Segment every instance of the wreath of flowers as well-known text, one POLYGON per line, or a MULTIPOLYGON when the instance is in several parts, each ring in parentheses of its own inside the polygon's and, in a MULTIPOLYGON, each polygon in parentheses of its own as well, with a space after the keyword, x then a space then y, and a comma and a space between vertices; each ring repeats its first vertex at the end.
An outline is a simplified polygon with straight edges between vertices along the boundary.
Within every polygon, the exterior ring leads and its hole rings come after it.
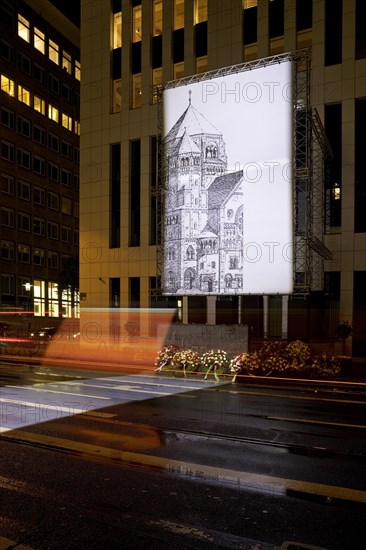
POLYGON ((191 371, 199 371, 201 362, 199 353, 191 349, 185 350, 180 350, 175 353, 171 361, 173 367, 178 369, 182 369, 185 373, 186 370, 191 371))
POLYGON ((159 352, 155 360, 156 371, 161 371, 163 367, 165 367, 170 364, 174 356, 178 350, 179 349, 175 346, 171 345, 163 347, 159 352))
POLYGON ((303 364, 309 359, 311 354, 309 346, 303 342, 298 340, 294 340, 296 341, 291 342, 287 345, 286 350, 287 355, 293 359, 293 363, 298 363, 303 364))
POLYGON ((227 354, 224 350, 218 349, 212 349, 202 354, 201 359, 202 368, 207 369, 205 379, 207 379, 209 372, 213 369, 216 381, 221 380, 217 374, 217 370, 220 369, 220 371, 225 372, 229 367, 229 363, 227 354))

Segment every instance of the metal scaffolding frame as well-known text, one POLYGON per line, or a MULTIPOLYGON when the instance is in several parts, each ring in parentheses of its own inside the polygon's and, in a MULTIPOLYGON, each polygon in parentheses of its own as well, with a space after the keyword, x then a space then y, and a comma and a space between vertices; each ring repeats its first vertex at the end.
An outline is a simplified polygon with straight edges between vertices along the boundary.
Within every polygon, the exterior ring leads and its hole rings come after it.
POLYGON ((246 62, 240 64, 186 77, 169 82, 155 89, 158 106, 157 137, 157 171, 155 185, 150 188, 151 195, 156 197, 157 234, 156 239, 156 272, 157 288, 150 290, 150 298, 162 296, 161 281, 164 263, 164 199, 166 184, 163 144, 163 117, 162 98, 164 90, 180 86, 211 79, 284 62, 290 60, 293 66, 292 82, 293 86, 293 210, 294 246, 293 255, 294 277, 293 295, 307 295, 312 290, 321 290, 323 286, 323 273, 324 259, 329 259, 333 256, 323 243, 324 231, 324 160, 331 157, 331 150, 318 114, 310 105, 310 69, 311 57, 308 48, 297 51, 246 62))

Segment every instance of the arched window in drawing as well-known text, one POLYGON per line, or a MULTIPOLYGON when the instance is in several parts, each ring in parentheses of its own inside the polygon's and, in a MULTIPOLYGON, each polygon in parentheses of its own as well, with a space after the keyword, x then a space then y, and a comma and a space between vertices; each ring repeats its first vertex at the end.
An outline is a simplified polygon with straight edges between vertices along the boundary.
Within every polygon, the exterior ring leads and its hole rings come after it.
POLYGON ((239 235, 243 235, 243 206, 241 206, 237 211, 235 217, 235 222, 237 230, 237 232, 239 235))
POLYGON ((190 268, 186 270, 184 274, 184 288, 188 290, 193 288, 196 275, 195 270, 191 268, 190 268))
POLYGON ((231 274, 227 274, 225 277, 225 287, 228 289, 232 288, 232 276, 231 274))
POLYGON ((186 254, 186 259, 189 260, 194 260, 195 256, 195 253, 193 248, 191 244, 187 249, 186 254))
POLYGON ((173 271, 168 271, 166 275, 166 284, 167 288, 171 290, 175 288, 175 277, 173 271))

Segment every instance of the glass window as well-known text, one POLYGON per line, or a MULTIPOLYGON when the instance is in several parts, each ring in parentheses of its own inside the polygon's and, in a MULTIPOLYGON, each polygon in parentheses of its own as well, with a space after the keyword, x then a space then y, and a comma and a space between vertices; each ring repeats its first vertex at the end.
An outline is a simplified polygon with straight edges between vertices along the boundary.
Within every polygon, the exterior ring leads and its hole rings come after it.
POLYGON ((73 127, 73 122, 72 117, 66 114, 67 113, 62 113, 62 126, 70 131, 72 131, 73 127))
POLYGON ((33 189, 33 200, 34 204, 37 204, 43 206, 45 205, 45 190, 36 186, 34 186, 33 189))
POLYGON ((243 8, 246 9, 257 6, 258 0, 243 0, 243 8))
POLYGON ((48 134, 48 147, 52 150, 58 153, 59 151, 59 137, 56 135, 50 132, 48 134))
POLYGON ((46 85, 46 73, 45 69, 40 66, 36 64, 34 64, 34 79, 42 84, 46 85))
POLYGON ((20 148, 18 150, 18 164, 24 168, 29 169, 30 169, 30 161, 31 157, 30 152, 20 148))
POLYGON ((163 4, 162 0, 154 0, 153 3, 153 36, 157 36, 162 34, 163 16, 162 18, 163 8, 163 4))
POLYGON ((18 196, 22 199, 28 201, 30 201, 31 195, 31 190, 30 183, 20 180, 18 183, 18 196))
POLYGON ((58 44, 53 41, 50 38, 49 41, 49 59, 55 63, 55 64, 59 65, 59 48, 58 44))
POLYGON ((62 140, 62 155, 67 158, 72 159, 72 144, 67 141, 62 140))
POLYGON ((207 21, 208 13, 208 0, 195 0, 194 3, 194 24, 203 23, 201 22, 207 21))
POLYGON ((14 260, 15 248, 14 242, 3 240, 1 242, 1 258, 3 259, 10 260, 14 260))
POLYGON ((30 215, 22 212, 18 212, 18 229, 24 231, 29 232, 30 230, 30 215))
POLYGON ((121 111, 121 79, 118 79, 113 81, 113 87, 112 108, 112 113, 116 113, 121 111))
POLYGON ((174 0, 174 30, 176 30, 180 29, 184 27, 184 0, 174 0))
POLYGON ((49 162, 48 163, 48 178, 54 181, 59 181, 59 166, 53 163, 49 162))
POLYGON ((28 75, 32 74, 31 73, 31 62, 30 58, 24 55, 23 53, 19 52, 18 57, 19 66, 22 71, 28 75))
POLYGON ((1 207, 1 225, 5 227, 12 228, 14 228, 14 210, 5 207, 1 207))
POLYGON ((31 136, 31 121, 19 115, 18 116, 18 131, 23 135, 26 137, 30 138, 31 136))
POLYGON ((11 176, 7 174, 3 173, 1 173, 0 180, 0 188, 1 192, 7 194, 14 195, 14 178, 11 176))
POLYGON ((70 227, 66 226, 62 226, 61 240, 64 242, 69 243, 71 243, 71 237, 72 231, 70 227))
POLYGON ((38 174, 41 175, 45 175, 45 159, 42 158, 35 155, 33 157, 33 171, 38 174))
POLYGON ((62 69, 64 69, 67 73, 71 75, 72 73, 72 60, 71 55, 67 52, 63 50, 62 59, 62 69))
POLYGON ((1 290, 3 295, 9 295, 14 296, 15 294, 15 280, 14 275, 5 273, 1 274, 1 290))
POLYGON ((18 34, 21 38, 27 42, 30 42, 30 24, 28 20, 22 16, 23 15, 18 14, 18 34))
POLYGON ((72 203, 70 198, 62 196, 62 213, 64 214, 71 215, 72 213, 72 203))
POLYGON ((157 68, 152 71, 152 84, 153 88, 152 93, 152 102, 153 104, 157 103, 159 96, 159 91, 161 87, 162 83, 162 68, 157 68))
POLYGON ((74 122, 74 130, 75 134, 80 135, 80 122, 76 120, 74 122))
POLYGON ((4 107, 1 107, 1 124, 13 130, 15 129, 15 113, 12 111, 4 107))
POLYGON ((122 45, 122 12, 118 12, 118 13, 113 14, 113 49, 120 48, 122 45))
POLYGON ((79 61, 75 60, 75 78, 80 81, 81 71, 81 66, 79 61))
POLYGON ((132 94, 132 108, 137 108, 141 106, 141 74, 135 74, 137 75, 133 75, 133 80, 132 87, 133 85, 132 94))
POLYGON ((53 210, 59 210, 59 195, 49 191, 48 194, 48 208, 52 209, 53 210))
POLYGON ((34 316, 45 316, 45 281, 41 280, 34 280, 33 292, 34 300, 34 316))
POLYGON ((33 263, 34 265, 45 266, 45 250, 37 247, 33 249, 33 263))
POLYGON ((34 141, 42 145, 45 145, 45 129, 39 126, 35 125, 34 124, 33 131, 33 137, 34 141))
POLYGON ((29 245, 22 244, 18 244, 18 261, 22 263, 30 263, 30 254, 31 250, 29 245))
POLYGON ((14 96, 15 92, 15 90, 14 81, 4 75, 1 75, 1 90, 11 96, 14 96))
POLYGON ((34 30, 34 47, 43 54, 45 54, 45 34, 41 31, 35 27, 34 30))
POLYGON ((30 106, 31 102, 31 94, 29 90, 28 90, 23 86, 19 84, 18 85, 18 100, 24 103, 29 106, 30 106))
POLYGON ((46 113, 46 103, 43 99, 36 95, 34 95, 34 99, 33 102, 34 106, 34 110, 35 110, 43 115, 47 114, 46 113))
MULTIPOLYGON (((49 317, 58 317, 59 315, 59 307, 58 298, 59 292, 58 287, 58 283, 54 282, 49 282, 48 285, 48 313, 49 317)), ((57 266, 51 265, 48 266, 51 267, 55 267, 57 266)), ((57 259, 57 265, 58 263, 58 257, 57 259)), ((49 257, 49 261, 50 263, 50 259, 49 257)))
POLYGON ((49 251, 48 252, 48 267, 51 268, 55 268, 57 269, 59 265, 59 256, 57 252, 49 251))
POLYGON ((57 223, 52 222, 48 221, 47 224, 47 237, 51 239, 58 240, 59 236, 59 227, 57 223))
POLYGON ((140 4, 139 6, 137 6, 133 7, 133 17, 132 34, 133 32, 132 38, 132 42, 137 43, 135 42, 140 42, 142 38, 142 8, 140 4))
POLYGON ((44 236, 45 234, 45 220, 41 218, 35 217, 33 219, 33 233, 37 235, 44 236))
POLYGON ((49 104, 48 109, 48 118, 58 123, 59 121, 59 109, 51 104, 49 104))
POLYGON ((14 145, 4 140, 1 140, 1 158, 2 158, 11 162, 14 162, 14 145))

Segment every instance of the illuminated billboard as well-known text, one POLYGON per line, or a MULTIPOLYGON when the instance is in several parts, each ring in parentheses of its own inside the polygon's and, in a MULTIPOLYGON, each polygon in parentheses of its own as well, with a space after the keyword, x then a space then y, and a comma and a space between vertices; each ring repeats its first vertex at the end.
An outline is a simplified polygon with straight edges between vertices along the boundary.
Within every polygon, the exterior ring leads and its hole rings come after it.
POLYGON ((293 276, 292 253, 293 243, 292 150, 292 63, 287 59, 279 63, 248 69, 237 72, 232 71, 193 82, 186 79, 167 85, 163 91, 163 129, 165 194, 163 243, 164 257, 162 278, 164 293, 168 295, 287 294, 292 292, 293 276))

